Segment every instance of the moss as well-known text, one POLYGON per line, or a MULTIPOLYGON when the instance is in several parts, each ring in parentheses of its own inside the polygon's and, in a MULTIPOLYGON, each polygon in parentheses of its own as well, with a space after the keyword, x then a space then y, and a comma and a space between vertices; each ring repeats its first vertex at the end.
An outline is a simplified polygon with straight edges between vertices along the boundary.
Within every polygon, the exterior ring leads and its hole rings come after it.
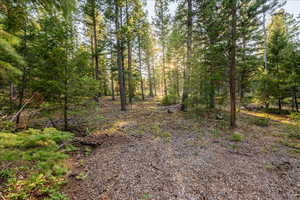
POLYGON ((0 132, 0 167, 9 165, 14 166, 8 171, 4 169, 0 171, 0 177, 4 182, 4 193, 6 198, 11 200, 28 199, 37 199, 42 196, 45 199, 67 199, 64 195, 60 193, 60 187, 65 183, 63 175, 67 172, 64 162, 68 155, 64 153, 64 149, 59 149, 60 144, 71 139, 72 138, 72 134, 51 128, 41 130, 31 129, 14 134, 15 133, 8 133, 0 132))

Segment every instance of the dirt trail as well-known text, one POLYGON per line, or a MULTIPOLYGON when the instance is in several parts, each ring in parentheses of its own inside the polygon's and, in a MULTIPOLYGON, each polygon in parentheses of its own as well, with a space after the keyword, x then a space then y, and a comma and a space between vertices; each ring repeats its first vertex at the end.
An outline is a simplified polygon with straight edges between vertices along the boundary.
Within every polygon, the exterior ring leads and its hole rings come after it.
POLYGON ((262 151, 269 141, 272 146, 272 140, 254 140, 251 135, 238 144, 232 142, 227 139, 226 134, 216 137, 209 132, 210 126, 207 122, 204 126, 192 119, 188 119, 173 108, 171 113, 167 113, 167 108, 160 107, 153 101, 135 104, 127 113, 119 112, 117 107, 107 100, 101 112, 105 120, 99 123, 99 130, 96 134, 108 134, 107 139, 93 151, 92 155, 84 158, 74 156, 73 172, 78 174, 79 172, 84 173, 84 178, 79 179, 74 176, 69 176, 69 182, 63 190, 72 200, 137 200, 143 199, 159 200, 201 200, 270 199, 279 200, 283 199, 294 200, 300 200, 300 157, 289 155, 282 146, 278 146, 279 150, 270 152, 262 151))

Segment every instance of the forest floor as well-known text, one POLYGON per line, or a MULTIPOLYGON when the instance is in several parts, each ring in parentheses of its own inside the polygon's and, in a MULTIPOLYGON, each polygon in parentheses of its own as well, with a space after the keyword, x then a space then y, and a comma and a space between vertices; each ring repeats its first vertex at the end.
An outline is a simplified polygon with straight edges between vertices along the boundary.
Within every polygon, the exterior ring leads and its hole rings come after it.
POLYGON ((238 127, 234 132, 226 128, 226 120, 216 120, 211 113, 201 114, 182 113, 177 110, 178 106, 172 106, 164 107, 159 105, 157 100, 151 99, 128 106, 128 112, 119 112, 119 103, 105 99, 100 109, 95 109, 89 112, 87 118, 96 120, 97 127, 91 135, 77 139, 82 143, 93 144, 91 151, 87 146, 84 151, 73 154, 72 158, 68 161, 71 171, 68 175, 68 184, 63 188, 63 192, 69 196, 71 200, 172 200, 208 200, 215 199, 222 200, 249 199, 300 200, 300 140, 288 138, 288 128, 291 122, 282 117, 268 115, 272 120, 268 126, 261 127, 254 124, 256 116, 254 112, 240 112, 238 127))

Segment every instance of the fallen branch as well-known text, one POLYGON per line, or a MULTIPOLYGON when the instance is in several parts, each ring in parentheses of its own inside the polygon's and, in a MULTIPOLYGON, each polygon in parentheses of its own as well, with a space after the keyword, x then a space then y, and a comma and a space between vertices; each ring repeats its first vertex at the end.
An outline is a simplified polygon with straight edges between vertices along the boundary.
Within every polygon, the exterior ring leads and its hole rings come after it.
POLYGON ((3 197, 2 192, 0 192, 0 198, 1 196, 2 200, 6 200, 4 196, 3 197))
POLYGON ((243 156, 252 157, 252 155, 247 153, 243 153, 235 151, 230 150, 227 152, 234 154, 240 155, 243 156))
POLYGON ((32 97, 24 104, 23 105, 19 111, 14 115, 10 121, 13 122, 15 119, 23 110, 32 100, 34 96, 33 94, 32 97))

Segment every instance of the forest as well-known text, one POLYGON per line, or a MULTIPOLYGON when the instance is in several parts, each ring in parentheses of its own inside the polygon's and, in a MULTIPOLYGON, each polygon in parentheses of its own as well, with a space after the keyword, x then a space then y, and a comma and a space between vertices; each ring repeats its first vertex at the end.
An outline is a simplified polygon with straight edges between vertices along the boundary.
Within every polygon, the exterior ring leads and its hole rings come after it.
POLYGON ((286 5, 293 0, 0 0, 0 200, 148 200, 202 200, 217 199, 224 200, 246 199, 300 200, 300 195, 300 86, 300 5, 297 14, 289 12, 286 5))

